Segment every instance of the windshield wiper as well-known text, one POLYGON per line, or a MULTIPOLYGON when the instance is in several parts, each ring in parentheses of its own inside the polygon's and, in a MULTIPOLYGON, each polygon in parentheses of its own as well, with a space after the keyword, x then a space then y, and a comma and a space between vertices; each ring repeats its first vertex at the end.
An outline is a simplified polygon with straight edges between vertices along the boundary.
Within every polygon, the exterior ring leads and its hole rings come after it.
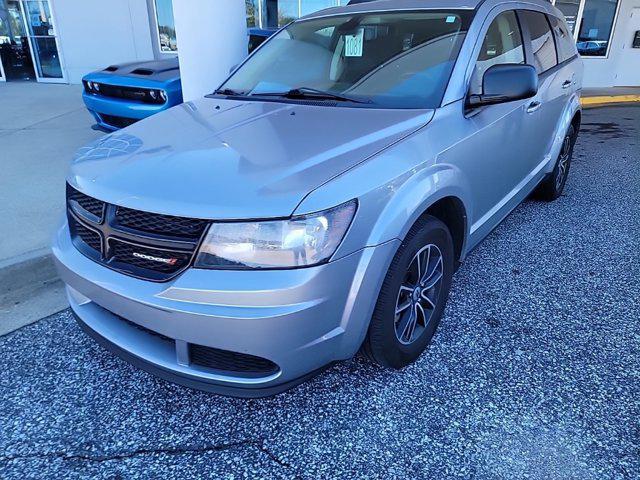
POLYGON ((246 93, 242 92, 228 88, 223 88, 225 89, 219 89, 213 92, 215 94, 227 96, 244 96, 245 94, 246 93))
POLYGON ((363 100, 354 98, 350 96, 308 87, 297 87, 284 92, 265 92, 253 93, 249 96, 269 96, 296 99, 306 99, 310 98, 315 99, 326 99, 365 104, 373 103, 369 100, 363 100))

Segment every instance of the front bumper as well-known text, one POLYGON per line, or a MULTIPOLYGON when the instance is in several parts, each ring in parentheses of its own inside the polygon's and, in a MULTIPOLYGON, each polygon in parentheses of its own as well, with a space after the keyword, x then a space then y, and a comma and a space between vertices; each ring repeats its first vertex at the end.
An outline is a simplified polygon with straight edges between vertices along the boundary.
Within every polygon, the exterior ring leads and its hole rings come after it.
POLYGON ((108 130, 114 131, 119 129, 120 127, 112 125, 106 120, 107 116, 119 117, 127 119, 140 120, 167 109, 178 103, 171 98, 163 104, 151 104, 135 102, 126 100, 90 94, 83 92, 83 100, 88 110, 94 117, 98 125, 108 130))
POLYGON ((236 396, 251 397, 267 396, 288 389, 333 362, 353 357, 362 342, 387 268, 398 246, 396 240, 376 247, 369 247, 327 264, 311 268, 262 271, 225 271, 189 269, 171 282, 157 283, 136 279, 105 268, 82 255, 73 245, 66 224, 56 232, 53 251, 60 276, 66 284, 70 305, 85 331, 123 358, 154 374, 190 387, 236 396), (189 349, 192 344, 257 356, 274 362, 278 367, 277 372, 261 377, 247 377, 199 367, 190 362, 189 349), (153 332, 169 338, 169 342, 160 340, 153 332))

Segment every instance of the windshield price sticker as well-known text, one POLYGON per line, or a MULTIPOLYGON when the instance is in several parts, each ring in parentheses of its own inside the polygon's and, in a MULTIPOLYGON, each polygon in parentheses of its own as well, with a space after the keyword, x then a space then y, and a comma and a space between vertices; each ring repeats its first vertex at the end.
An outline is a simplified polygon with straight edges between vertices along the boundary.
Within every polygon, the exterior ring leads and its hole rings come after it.
POLYGON ((364 29, 360 28, 355 35, 345 35, 345 57, 362 57, 363 53, 364 29))

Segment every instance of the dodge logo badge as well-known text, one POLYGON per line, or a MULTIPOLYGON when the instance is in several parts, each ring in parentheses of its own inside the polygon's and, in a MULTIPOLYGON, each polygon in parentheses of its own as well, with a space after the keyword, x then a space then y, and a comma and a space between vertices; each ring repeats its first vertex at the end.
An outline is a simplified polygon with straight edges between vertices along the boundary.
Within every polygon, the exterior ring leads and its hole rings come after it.
POLYGON ((136 252, 133 252, 132 256, 139 258, 156 262, 164 263, 170 265, 174 265, 177 263, 178 259, 174 258, 165 258, 157 257, 136 252))

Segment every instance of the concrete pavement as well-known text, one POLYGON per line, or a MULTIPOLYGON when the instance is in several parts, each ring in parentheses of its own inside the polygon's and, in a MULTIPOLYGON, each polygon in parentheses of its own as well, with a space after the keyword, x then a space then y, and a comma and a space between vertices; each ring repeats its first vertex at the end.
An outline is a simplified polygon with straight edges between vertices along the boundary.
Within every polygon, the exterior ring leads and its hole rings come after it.
POLYGON ((640 216, 640 107, 614 107, 586 111, 565 193, 553 204, 527 200, 474 251, 456 275, 448 307, 432 345, 417 363, 400 372, 379 369, 359 359, 336 366, 312 381, 274 398, 259 400, 228 399, 173 385, 135 369, 102 349, 80 331, 67 311, 0 338, 0 478, 8 480, 31 478, 82 479, 210 478, 221 479, 255 478, 480 479, 640 479, 638 420, 640 411, 640 216))
POLYGON ((64 210, 64 180, 69 162, 77 149, 104 134, 90 129, 94 122, 81 101, 81 86, 38 84, 28 82, 0 83, 0 223, 2 230, 0 237, 0 335, 67 307, 66 300, 62 294, 62 287, 47 257, 52 233, 64 210))
POLYGON ((0 262, 26 257, 47 249, 54 227, 64 208, 64 181, 69 162, 78 148, 100 137, 103 133, 92 130, 93 119, 85 109, 81 99, 81 86, 35 84, 28 82, 0 82, 0 154, 1 158, 0 193, 0 223, 18 234, 0 236, 0 262))

